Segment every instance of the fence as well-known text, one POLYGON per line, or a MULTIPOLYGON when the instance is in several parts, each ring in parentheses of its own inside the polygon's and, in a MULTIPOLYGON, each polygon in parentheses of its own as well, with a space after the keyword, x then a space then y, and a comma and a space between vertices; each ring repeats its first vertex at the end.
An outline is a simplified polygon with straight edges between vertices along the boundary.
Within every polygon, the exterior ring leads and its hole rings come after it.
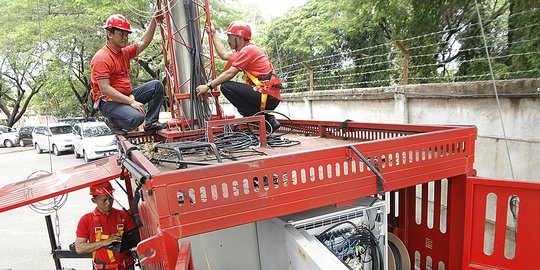
POLYGON ((306 91, 374 87, 413 84, 487 80, 491 79, 489 59, 494 67, 494 76, 496 80, 509 79, 532 78, 540 77, 540 36, 540 24, 532 20, 518 20, 524 24, 508 28, 508 20, 515 16, 539 17, 540 9, 535 8, 518 13, 499 17, 483 25, 490 25, 486 37, 486 43, 484 47, 484 38, 480 31, 471 31, 466 29, 481 28, 478 22, 467 25, 395 41, 380 44, 355 50, 310 59, 302 62, 282 60, 282 63, 295 62, 277 68, 285 86, 285 93, 306 91), (486 46, 489 53, 489 58, 486 53, 486 46))

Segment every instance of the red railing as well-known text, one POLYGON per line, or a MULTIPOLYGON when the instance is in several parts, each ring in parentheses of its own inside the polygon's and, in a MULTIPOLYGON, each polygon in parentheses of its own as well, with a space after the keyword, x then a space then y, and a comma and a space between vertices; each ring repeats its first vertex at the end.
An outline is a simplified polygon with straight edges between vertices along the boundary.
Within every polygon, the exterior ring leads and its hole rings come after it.
POLYGON ((537 246, 540 239, 536 231, 540 228, 540 183, 517 181, 486 179, 472 177, 467 179, 466 210, 464 217, 466 221, 465 238, 462 269, 538 269, 540 264, 537 246))
POLYGON ((447 130, 358 143, 330 148, 256 159, 249 162, 237 162, 163 173, 153 178, 152 185, 157 198, 158 211, 162 228, 180 226, 183 237, 319 207, 378 193, 375 174, 364 164, 351 147, 355 147, 369 160, 375 165, 375 159, 386 181, 385 190, 395 190, 442 178, 465 174, 471 170, 474 157, 475 128, 460 127, 447 130), (179 216, 172 222, 169 216, 179 216), (184 199, 179 203, 179 197, 184 199))

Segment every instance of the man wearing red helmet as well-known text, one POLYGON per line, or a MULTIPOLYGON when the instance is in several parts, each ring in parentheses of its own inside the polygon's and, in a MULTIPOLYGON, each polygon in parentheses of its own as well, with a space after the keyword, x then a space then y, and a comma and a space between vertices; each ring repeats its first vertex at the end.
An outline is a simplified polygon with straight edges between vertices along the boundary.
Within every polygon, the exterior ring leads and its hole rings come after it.
POLYGON ((128 45, 128 36, 132 31, 128 20, 120 14, 111 15, 106 21, 104 27, 106 31, 107 39, 106 43, 94 56, 91 61, 91 79, 92 95, 95 110, 100 110, 115 134, 124 134, 145 122, 145 134, 151 134, 167 126, 158 122, 160 108, 164 98, 164 85, 158 80, 153 80, 132 90, 130 79, 130 60, 134 58, 147 48, 154 36, 156 25, 156 20, 162 20, 162 15, 158 12, 151 20, 146 31, 138 42, 128 45))
POLYGON ((135 227, 135 223, 129 215, 123 211, 112 207, 114 200, 112 196, 114 190, 109 182, 104 182, 90 187, 90 195, 92 195, 92 202, 96 204, 94 211, 86 214, 79 219, 76 235, 75 247, 77 253, 92 253, 93 265, 94 270, 108 269, 123 270, 134 270, 134 260, 128 251, 120 253, 105 248, 113 243, 121 241, 121 237, 123 233, 135 227))
MULTIPOLYGON (((220 89, 224 96, 237 108, 239 113, 244 117, 253 115, 261 111, 268 110, 274 110, 279 104, 282 99, 280 93, 282 86, 280 79, 276 76, 276 72, 268 56, 261 51, 258 47, 251 43, 251 29, 247 23, 240 21, 234 21, 229 26, 226 32, 228 36, 228 44, 233 51, 227 50, 221 41, 217 38, 215 29, 207 27, 207 31, 212 33, 215 38, 213 40, 216 50, 221 59, 228 61, 224 71, 215 79, 209 82, 205 85, 201 85, 196 88, 198 95, 206 93, 221 84, 220 89), (246 84, 230 81, 239 71, 243 71, 246 84)), ((266 114, 265 117, 272 132, 279 128, 280 125, 273 115, 266 114)))

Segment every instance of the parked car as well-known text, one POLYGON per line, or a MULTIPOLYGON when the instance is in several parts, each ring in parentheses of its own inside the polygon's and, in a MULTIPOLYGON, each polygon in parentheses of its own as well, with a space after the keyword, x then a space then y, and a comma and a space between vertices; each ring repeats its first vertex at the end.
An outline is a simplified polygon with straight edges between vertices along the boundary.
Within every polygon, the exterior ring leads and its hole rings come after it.
POLYGON ((104 122, 87 122, 84 123, 75 124, 73 133, 74 137, 73 141, 75 158, 85 157, 84 158, 86 162, 95 159, 112 155, 117 152, 116 139, 115 135, 113 135, 109 127, 104 122))
POLYGON ((71 117, 67 118, 64 118, 58 119, 59 124, 61 122, 62 122, 70 124, 72 127, 79 123, 90 122, 94 122, 98 121, 94 118, 92 117, 71 117))
POLYGON ((73 129, 70 124, 64 123, 55 123, 48 126, 36 126, 32 133, 32 141, 35 149, 38 154, 40 154, 44 151, 52 151, 56 155, 60 155, 60 153, 67 151, 71 151, 73 147, 73 129))
POLYGON ((34 128, 34 126, 26 126, 21 128, 20 128, 18 132, 19 144, 22 148, 23 147, 27 145, 32 145, 32 132, 34 128))
POLYGON ((0 142, 4 147, 8 147, 8 148, 12 147, 16 144, 18 143, 19 137, 18 132, 13 128, 1 125, 0 126, 0 142))

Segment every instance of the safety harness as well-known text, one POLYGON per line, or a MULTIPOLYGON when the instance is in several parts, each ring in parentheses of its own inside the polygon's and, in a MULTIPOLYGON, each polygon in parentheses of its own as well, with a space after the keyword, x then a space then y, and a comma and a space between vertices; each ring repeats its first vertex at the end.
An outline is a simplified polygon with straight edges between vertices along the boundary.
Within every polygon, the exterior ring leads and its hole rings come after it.
POLYGON ((261 93, 260 111, 262 111, 266 109, 267 98, 268 94, 268 89, 273 88, 277 88, 281 89, 283 88, 279 80, 275 74, 273 67, 272 69, 267 75, 260 79, 256 77, 248 71, 243 70, 244 74, 244 78, 247 84, 253 86, 254 90, 261 93))
MULTIPOLYGON (((91 91, 91 95, 94 102, 93 104, 93 108, 95 111, 99 111, 99 106, 101 101, 108 102, 108 101, 112 101, 114 100, 102 94, 101 91, 93 89, 91 91)), ((135 98, 133 94, 130 94, 128 97, 133 100, 135 100, 135 98)))
MULTIPOLYGON (((93 101, 94 101, 93 106, 94 111, 99 111, 99 106, 101 101, 106 101, 104 102, 113 101, 112 99, 102 94, 98 86, 98 89, 91 89, 90 93, 93 101)), ((132 93, 128 96, 133 100, 135 100, 135 98, 132 93)), ((113 57, 109 54, 107 54, 111 60, 112 61, 114 61, 113 57)))
MULTIPOLYGON (((119 264, 125 262, 116 262, 113 251, 108 249, 106 250, 109 262, 104 262, 96 259, 97 250, 92 252, 93 264, 93 270, 119 270, 119 264)), ((98 216, 94 215, 92 220, 93 222, 95 234, 96 239, 94 240, 97 242, 108 239, 112 236, 110 235, 103 234, 103 228, 99 220, 98 216)), ((124 232, 124 224, 122 224, 121 216, 117 215, 116 225, 117 231, 116 235, 121 237, 124 232)))

